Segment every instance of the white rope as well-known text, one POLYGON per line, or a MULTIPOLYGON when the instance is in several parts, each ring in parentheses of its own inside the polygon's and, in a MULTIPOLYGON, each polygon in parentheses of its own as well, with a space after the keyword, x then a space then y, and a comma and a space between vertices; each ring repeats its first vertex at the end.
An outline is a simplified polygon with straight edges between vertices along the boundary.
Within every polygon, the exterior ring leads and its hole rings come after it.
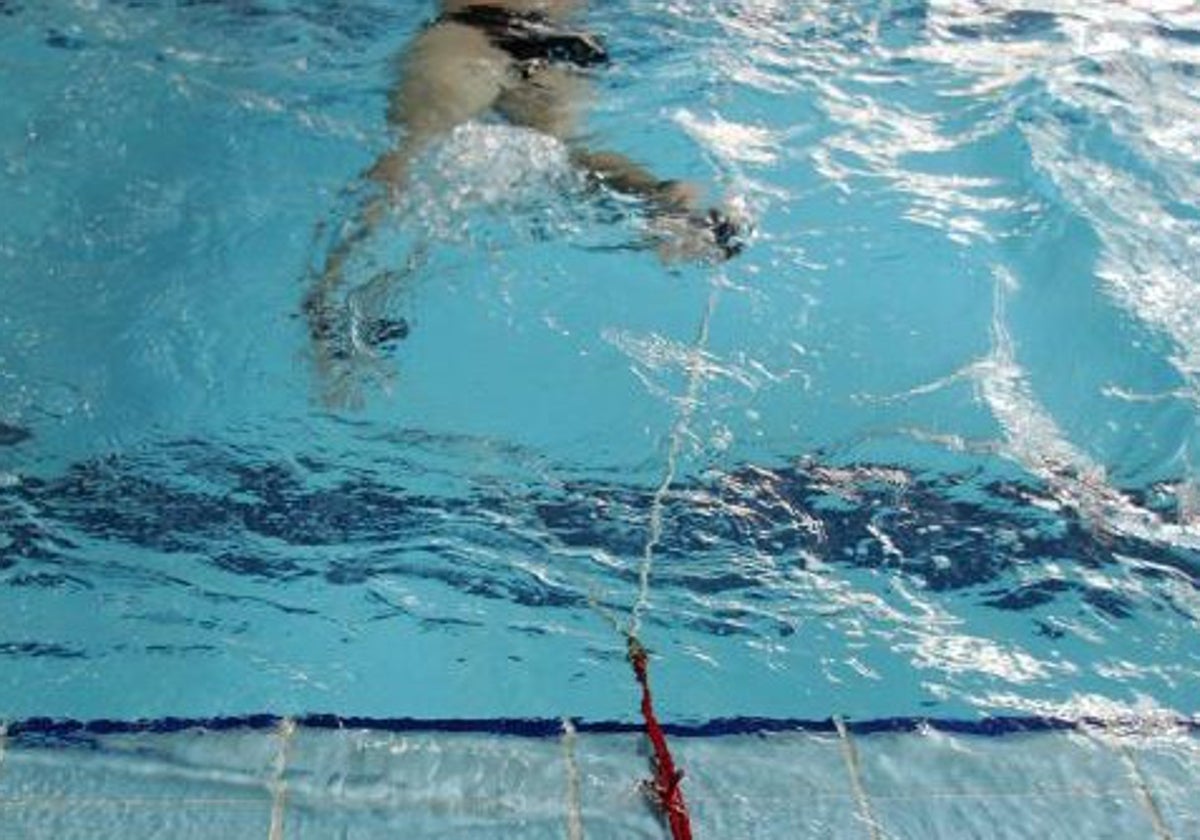
POLYGON ((860 765, 856 747, 844 722, 840 717, 835 717, 834 721, 840 740, 844 760, 850 780, 852 790, 860 818, 867 830, 870 840, 883 840, 880 826, 874 815, 864 786, 862 782, 860 765))
POLYGON ((566 769, 566 801, 567 835, 568 840, 584 840, 581 797, 581 777, 576 754, 577 732, 570 719, 564 718, 562 722, 562 744, 566 769))
POLYGON ((663 477, 651 500, 647 538, 642 551, 637 597, 631 610, 627 631, 628 636, 635 638, 639 636, 642 617, 648 606, 651 580, 655 552, 662 538, 664 502, 676 475, 679 456, 698 402, 700 389, 703 383, 704 359, 709 338, 710 325, 718 303, 720 285, 719 277, 710 292, 697 334, 687 358, 687 384, 678 414, 670 432, 668 452, 663 477))
POLYGON ((272 807, 268 840, 283 840, 283 829, 287 787, 285 776, 291 743, 298 727, 292 718, 283 718, 276 732, 279 745, 275 760, 274 773, 271 781, 272 807))
POLYGON ((1120 744, 1118 749, 1125 763, 1135 787, 1138 792, 1140 800, 1147 812, 1155 833, 1156 840, 1174 840, 1162 813, 1146 779, 1135 757, 1127 744, 1120 744))

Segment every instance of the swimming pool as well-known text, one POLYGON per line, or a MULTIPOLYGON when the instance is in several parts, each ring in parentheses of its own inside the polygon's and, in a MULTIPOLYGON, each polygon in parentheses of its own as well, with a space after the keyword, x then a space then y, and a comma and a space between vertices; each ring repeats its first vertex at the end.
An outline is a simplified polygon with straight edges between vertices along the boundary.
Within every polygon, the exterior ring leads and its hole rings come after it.
POLYGON ((587 12, 588 27, 604 34, 614 63, 596 74, 588 131, 664 174, 701 183, 754 220, 751 247, 729 264, 664 266, 640 243, 647 231, 635 207, 583 190, 556 142, 487 120, 462 127, 431 153, 403 211, 372 243, 351 302, 377 294, 367 277, 413 268, 381 301, 412 333, 354 378, 353 407, 323 405, 299 309, 307 280, 351 203, 354 178, 383 149, 388 60, 432 14, 424 2, 32 2, 0 2, 0 255, 5 304, 0 311, 0 716, 124 719, 325 712, 381 718, 637 720, 637 695, 620 629, 637 610, 662 717, 685 725, 725 718, 1187 717, 1196 714, 1200 564, 1200 264, 1199 15, 1185 2, 707 2, 611 3, 587 12))

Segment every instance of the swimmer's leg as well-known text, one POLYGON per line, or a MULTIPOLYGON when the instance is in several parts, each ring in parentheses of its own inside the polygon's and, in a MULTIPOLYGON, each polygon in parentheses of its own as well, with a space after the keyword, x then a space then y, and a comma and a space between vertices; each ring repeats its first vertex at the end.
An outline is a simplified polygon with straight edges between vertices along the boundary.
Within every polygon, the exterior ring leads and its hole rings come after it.
POLYGON ((330 250, 322 275, 322 286, 337 287, 346 262, 380 223, 388 208, 405 188, 413 161, 435 139, 494 106, 511 77, 511 57, 491 44, 486 35, 474 28, 453 23, 443 23, 423 31, 399 59, 399 80, 388 96, 387 125, 404 139, 379 157, 366 172, 365 177, 379 186, 381 193, 367 200, 343 238, 330 250))
POLYGON ((665 246, 659 251, 669 258, 687 258, 715 252, 726 259, 735 255, 742 247, 739 227, 724 212, 714 209, 705 210, 700 203, 699 190, 687 183, 662 179, 628 157, 617 152, 594 150, 581 140, 578 132, 579 112, 590 98, 590 87, 585 77, 569 68, 550 65, 539 69, 504 90, 496 102, 496 109, 513 124, 528 127, 560 139, 569 147, 572 162, 596 184, 643 201, 652 219, 665 235, 665 246))
POLYGON ((580 139, 578 130, 579 112, 590 98, 590 86, 585 78, 569 69, 551 65, 538 70, 504 91, 496 103, 496 109, 511 123, 533 129, 560 139, 569 147, 572 162, 596 181, 616 191, 646 200, 652 205, 652 209, 675 210, 684 209, 690 198, 681 183, 663 181, 626 156, 613 152, 592 150, 580 139))
MULTIPOLYGON (((376 188, 361 205, 327 253, 326 258, 304 298, 303 308, 320 370, 329 366, 352 343, 340 325, 345 321, 341 299, 348 264, 377 228, 406 186, 414 160, 436 138, 492 107, 511 78, 511 57, 495 48, 480 30, 452 23, 443 23, 423 31, 399 58, 399 80, 389 95, 387 118, 390 128, 403 139, 377 159, 362 177, 376 188)), ((380 334, 396 336, 400 327, 383 325, 380 334)))
POLYGON ((662 180, 644 167, 622 154, 605 151, 595 151, 575 144, 571 151, 572 161, 599 185, 641 200, 645 203, 652 220, 663 235, 658 252, 668 261, 697 258, 712 254, 725 260, 736 256, 744 247, 742 226, 726 211, 716 207, 705 209, 700 201, 700 192, 693 184, 675 180, 662 180))

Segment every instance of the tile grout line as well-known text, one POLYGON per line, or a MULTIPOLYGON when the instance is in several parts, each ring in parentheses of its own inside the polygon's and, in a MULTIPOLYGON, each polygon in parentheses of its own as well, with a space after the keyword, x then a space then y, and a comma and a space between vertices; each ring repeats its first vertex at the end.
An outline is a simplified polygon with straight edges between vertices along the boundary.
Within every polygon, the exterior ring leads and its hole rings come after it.
POLYGON ((566 815, 568 840, 584 840, 584 833, 581 809, 581 777, 576 753, 577 733, 574 725, 569 718, 562 718, 562 744, 566 769, 566 815))
POLYGON ((293 718, 285 717, 280 722, 275 735, 279 742, 279 747, 275 760, 274 772, 269 786, 272 796, 272 806, 268 840, 283 840, 284 815, 287 789, 285 775, 290 748, 297 726, 293 718))
POLYGON ((135 796, 122 795, 104 796, 74 796, 70 794, 53 795, 35 795, 12 797, 0 797, 0 810, 7 808, 28 808, 34 806, 42 808, 72 808, 113 805, 120 806, 136 805, 149 808, 170 806, 205 807, 260 807, 262 803, 261 797, 207 797, 135 796))
POLYGON ((855 745, 845 724, 841 717, 834 717, 833 720, 839 736, 844 760, 859 813, 859 817, 866 827, 869 840, 883 840, 879 824, 874 815, 864 786, 862 782, 858 755, 855 745))
POLYGON ((1117 748, 1125 763, 1140 799, 1149 816, 1154 829, 1157 840, 1173 840, 1173 836, 1168 827, 1146 777, 1131 750, 1127 744, 1120 743, 1117 748))

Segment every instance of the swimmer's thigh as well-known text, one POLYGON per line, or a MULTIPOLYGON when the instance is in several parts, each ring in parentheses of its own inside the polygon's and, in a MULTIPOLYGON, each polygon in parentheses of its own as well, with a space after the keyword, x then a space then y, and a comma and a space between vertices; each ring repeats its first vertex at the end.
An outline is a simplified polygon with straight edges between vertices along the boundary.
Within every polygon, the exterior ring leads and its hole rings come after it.
POLYGON ((402 57, 400 63, 400 80, 390 99, 388 115, 389 124, 407 129, 414 139, 425 139, 450 129, 486 111, 495 104, 511 73, 511 59, 506 53, 494 47, 483 33, 474 28, 454 23, 441 23, 421 33, 402 57))
POLYGON ((511 123, 530 128, 564 140, 569 139, 577 133, 580 112, 590 97, 590 87, 586 79, 566 68, 551 66, 539 69, 519 82, 506 88, 496 102, 496 109, 511 123))

